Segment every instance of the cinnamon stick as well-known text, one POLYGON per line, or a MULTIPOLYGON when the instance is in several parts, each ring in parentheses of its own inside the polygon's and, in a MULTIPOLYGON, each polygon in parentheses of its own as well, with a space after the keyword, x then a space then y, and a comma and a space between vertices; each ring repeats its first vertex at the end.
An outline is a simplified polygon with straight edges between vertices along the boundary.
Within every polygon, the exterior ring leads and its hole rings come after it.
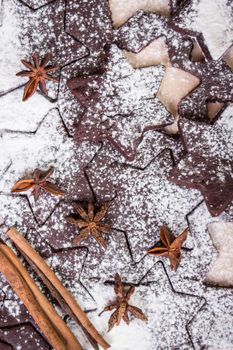
POLYGON ((52 296, 56 299, 58 303, 63 310, 65 312, 69 315, 71 319, 72 319, 77 323, 78 323, 83 330, 89 341, 95 350, 99 350, 99 348, 98 344, 94 338, 89 334, 79 321, 76 316, 70 308, 66 303, 62 296, 54 287, 46 276, 39 269, 34 263, 33 261, 29 259, 27 255, 25 255, 18 247, 18 249, 30 266, 36 273, 41 279, 50 292, 52 296))
POLYGON ((52 346, 57 350, 83 350, 81 346, 70 330, 51 305, 27 272, 18 258, 11 249, 5 244, 1 242, 0 245, 0 270, 5 276, 12 288, 23 302, 31 315, 52 346))
POLYGON ((97 343, 105 349, 108 349, 110 346, 103 338, 98 332, 90 321, 85 313, 78 304, 70 292, 63 286, 58 278, 55 274, 50 268, 39 254, 34 250, 23 236, 17 231, 15 227, 12 227, 7 233, 9 237, 23 254, 26 257, 33 263, 33 266, 37 268, 37 274, 39 269, 41 275, 46 276, 47 284, 50 290, 53 290, 53 295, 59 299, 58 302, 63 300, 66 305, 67 309, 73 316, 75 316, 82 326, 91 337, 95 339, 97 343))

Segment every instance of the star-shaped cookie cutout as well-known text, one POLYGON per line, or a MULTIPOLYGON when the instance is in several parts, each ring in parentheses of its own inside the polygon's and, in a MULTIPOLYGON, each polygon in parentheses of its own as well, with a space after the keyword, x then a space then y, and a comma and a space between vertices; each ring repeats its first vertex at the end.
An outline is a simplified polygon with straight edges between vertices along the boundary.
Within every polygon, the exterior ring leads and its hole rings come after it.
MULTIPOLYGON (((36 51, 42 56, 48 53, 51 55, 51 65, 62 67, 86 55, 88 50, 79 42, 66 33, 64 28, 65 14, 65 0, 56 0, 36 10, 34 10, 18 1, 9 0, 4 5, 4 9, 3 24, 0 31, 1 48, 0 77, 2 84, 1 83, 0 95, 25 84, 26 80, 15 76, 16 73, 22 69, 20 60, 23 59, 30 61, 31 54, 36 51)), ((56 97, 58 87, 53 84, 48 84, 48 89, 52 98, 56 97)))
POLYGON ((86 171, 92 187, 95 191, 98 198, 102 201, 107 201, 116 195, 109 209, 109 213, 113 228, 126 232, 134 261, 138 261, 144 257, 146 250, 154 245, 159 239, 159 226, 166 225, 177 235, 183 229, 187 227, 186 216, 196 205, 201 199, 197 191, 189 192, 189 200, 187 200, 187 191, 182 191, 176 186, 170 186, 167 177, 173 166, 169 151, 162 152, 153 159, 142 169, 130 165, 119 163, 114 158, 111 158, 111 150, 104 146, 103 148, 89 165, 86 171))
POLYGON ((78 40, 85 45, 89 49, 91 53, 95 53, 103 50, 105 45, 111 43, 112 35, 112 29, 111 16, 109 7, 108 0, 98 1, 100 0, 89 0, 88 2, 84 0, 77 1, 75 0, 68 0, 66 7, 66 30, 70 35, 78 40))
POLYGON ((218 257, 213 263, 210 270, 205 278, 205 282, 209 285, 216 285, 226 287, 233 287, 233 262, 232 264, 233 257, 232 253, 233 237, 233 222, 219 222, 217 223, 213 223, 208 225, 208 231, 210 235, 214 245, 218 252, 218 257))
POLYGON ((179 118, 178 106, 181 100, 189 93, 198 86, 200 82, 199 78, 181 69, 170 66, 169 65, 166 69, 165 73, 158 92, 157 96, 161 102, 167 109, 175 118, 179 118))
POLYGON ((176 67, 184 69, 186 62, 190 60, 190 53, 197 40, 195 35, 184 34, 176 29, 170 22, 168 19, 153 13, 146 13, 140 10, 121 27, 114 31, 114 41, 120 48, 133 53, 138 53, 154 41, 159 39, 165 42, 158 48, 160 51, 160 56, 164 57, 164 47, 167 49, 169 61, 176 67))
POLYGON ((75 137, 78 141, 86 140, 95 141, 108 140, 123 156, 129 160, 133 160, 135 156, 138 144, 142 141, 144 133, 149 130, 161 128, 161 126, 171 123, 172 120, 169 114, 155 96, 163 75, 163 69, 161 66, 138 69, 133 68, 124 57, 121 51, 116 46, 112 46, 109 52, 109 57, 106 72, 101 75, 86 82, 85 89, 79 85, 82 78, 78 77, 69 83, 76 97, 88 108, 77 122, 75 137))
MULTIPOLYGON (((87 57, 82 58, 74 63, 62 68, 60 78, 59 90, 58 101, 58 107, 61 114, 64 122, 68 130, 70 135, 74 135, 75 129, 75 121, 77 122, 78 118, 85 112, 85 108, 78 99, 73 92, 77 89, 72 85, 77 85, 78 77, 84 78, 89 75, 97 77, 102 68, 103 64, 105 65, 106 57, 105 53, 100 51, 98 52, 92 53, 87 57)), ((84 86, 81 86, 81 92, 84 93, 85 83, 84 86)))
POLYGON ((223 59, 215 60, 207 62, 191 63, 186 66, 186 70, 200 79, 200 84, 196 87, 185 97, 181 101, 179 105, 179 112, 180 116, 192 120, 212 123, 221 115, 221 111, 228 102, 233 102, 233 71, 223 59), (211 111, 211 104, 215 105, 215 108, 211 111))
POLYGON ((169 0, 161 1, 151 0, 153 1, 135 0, 136 1, 128 0, 130 1, 124 0, 109 0, 110 12, 111 10, 111 16, 114 28, 117 28, 121 26, 138 11, 142 10, 146 12, 150 12, 160 14, 166 16, 170 14, 171 9, 171 5, 169 0))
POLYGON ((123 51, 125 56, 128 60, 131 65, 135 68, 141 68, 156 65, 162 64, 164 65, 168 65, 170 61, 169 57, 168 48, 166 44, 166 40, 165 37, 158 37, 160 38, 154 40, 137 53, 125 50, 123 51))
POLYGON ((187 33, 199 33, 199 42, 201 46, 204 42, 208 48, 210 53, 215 60, 219 59, 228 48, 232 45, 233 29, 232 19, 233 13, 233 5, 231 0, 215 0, 214 2, 210 0, 188 0, 183 3, 171 20, 174 25, 187 33))
POLYGON ((233 199, 233 173, 232 152, 233 148, 231 119, 232 121, 232 106, 230 106, 223 112, 222 116, 214 126, 206 126, 203 124, 196 123, 186 120, 180 121, 180 129, 184 147, 185 154, 179 163, 173 169, 170 173, 169 178, 174 183, 191 188, 197 189, 202 193, 208 209, 213 216, 217 216, 226 209, 233 199))
POLYGON ((125 49, 125 54, 132 66, 143 65, 142 59, 145 63, 150 62, 158 63, 159 62, 168 66, 164 81, 168 87, 168 91, 163 91, 169 96, 172 92, 172 97, 178 95, 177 99, 173 98, 167 100, 161 99, 167 108, 176 117, 179 115, 192 119, 210 122, 217 118, 221 110, 227 102, 232 101, 232 71, 229 64, 229 60, 222 60, 212 61, 204 42, 200 45, 200 39, 198 34, 193 32, 186 33, 181 30, 176 28, 173 23, 155 14, 139 12, 114 33, 114 40, 120 48, 125 49), (172 88, 175 83, 179 84, 180 88, 172 88), (183 97, 184 99, 180 105, 178 112, 178 104, 183 97), (185 84, 182 84, 184 75, 185 84), (174 70, 171 77, 170 71, 174 70), (156 53, 152 51, 154 46, 156 53), (190 86, 186 87, 188 81, 190 86), (172 63, 173 67, 169 66, 172 63), (145 52, 147 55, 145 59, 145 52))
MULTIPOLYGON (((1 140, 1 146, 4 151, 5 158, 11 160, 11 165, 2 177, 0 184, 1 192, 9 194, 14 184, 19 180, 26 178, 30 178, 36 168, 47 170, 50 166, 54 166, 55 171, 50 179, 50 181, 56 184, 65 194, 65 199, 80 199, 89 198, 92 194, 84 173, 82 169, 86 166, 93 157, 99 148, 99 145, 83 143, 77 146, 72 138, 68 136, 65 129, 57 109, 53 109, 47 115, 35 133, 30 134, 6 133, 1 140)), ((38 223, 42 224, 49 216, 61 199, 61 196, 54 196, 42 190, 42 194, 36 202, 31 192, 19 193, 19 199, 24 195, 27 199, 38 223)))

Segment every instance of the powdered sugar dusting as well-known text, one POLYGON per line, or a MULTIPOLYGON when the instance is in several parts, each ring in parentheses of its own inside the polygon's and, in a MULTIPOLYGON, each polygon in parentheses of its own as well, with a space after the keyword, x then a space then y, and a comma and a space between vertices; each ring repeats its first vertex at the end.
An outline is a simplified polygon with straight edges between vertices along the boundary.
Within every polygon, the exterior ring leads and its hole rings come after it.
POLYGON ((179 19, 180 21, 179 26, 180 26, 189 30, 193 30, 202 33, 203 35, 209 50, 213 58, 217 59, 222 56, 227 49, 232 45, 233 30, 232 19, 233 8, 232 1, 224 0, 192 0, 182 11, 179 19))
POLYGON ((163 66, 134 69, 125 58, 121 50, 119 50, 115 44, 110 49, 108 64, 104 75, 88 84, 89 89, 97 91, 98 97, 94 101, 90 101, 87 109, 84 113, 77 127, 76 136, 77 140, 98 140, 107 139, 127 158, 132 160, 135 156, 135 150, 143 135, 143 132, 152 129, 172 121, 168 113, 155 96, 159 86, 163 73, 163 66))
POLYGON ((213 1, 209 0, 200 0, 198 6, 198 10, 197 19, 195 25, 196 30, 202 32, 204 36, 207 43, 209 49, 214 59, 219 58, 229 47, 232 43, 233 34, 232 15, 233 11, 232 4, 227 0, 217 0, 213 1))
POLYGON ((169 0, 113 0, 109 0, 110 9, 112 14, 112 19, 114 27, 118 27, 125 23, 131 16, 139 10, 143 10, 145 11, 158 13, 164 15, 169 15, 170 11, 170 5, 169 0))
MULTIPOLYGON (((179 349, 188 349, 190 346, 190 341, 185 327, 192 313, 198 311, 203 302, 202 300, 193 296, 188 296, 176 293, 172 289, 161 265, 157 263, 153 268, 150 273, 143 278, 141 286, 137 286, 135 292, 128 303, 139 307, 148 316, 148 322, 143 322, 132 317, 131 322, 128 328, 123 321, 107 335, 107 339, 113 344, 113 348, 117 350, 119 349, 130 350, 133 345, 135 349, 155 349, 167 346, 179 347, 179 349), (171 309, 169 305, 171 301, 175 303, 175 307, 171 309), (131 335, 130 345, 128 339, 129 335, 131 335), (160 330, 161 324, 163 328, 162 333, 160 330), (175 331, 179 326, 179 332, 175 331), (149 303, 145 302, 149 299, 149 303)), ((108 320, 112 312, 106 312, 98 318, 98 313, 102 311, 103 307, 115 301, 115 297, 112 285, 104 285, 102 281, 90 280, 88 285, 97 304, 97 310, 90 314, 91 318, 99 327, 102 332, 106 333, 108 320)))
MULTIPOLYGON (((35 168, 48 169, 52 164, 55 168, 55 172, 51 180, 55 182, 59 179, 59 184, 62 190, 66 192, 70 197, 74 196, 73 192, 76 191, 76 185, 79 180, 78 173, 82 172, 81 168, 91 160, 98 148, 95 144, 90 145, 84 142, 76 148, 74 141, 70 138, 67 135, 57 110, 53 109, 48 114, 35 134, 30 134, 6 133, 1 140, 1 148, 6 158, 11 162, 11 166, 2 178, 0 187, 3 192, 9 194, 15 182, 26 177, 30 179, 35 168), (70 182, 66 181, 68 175, 74 178, 70 182)), ((61 198, 50 196, 42 196, 36 203, 30 192, 28 197, 32 207, 36 214, 38 220, 43 223, 60 199, 61 198)))
POLYGON ((0 64, 0 79, 1 81, 0 94, 10 89, 10 88, 18 86, 20 84, 19 79, 14 75, 19 71, 21 67, 20 59, 26 54, 26 47, 21 46, 18 40, 18 36, 20 31, 20 27, 21 23, 19 15, 13 5, 12 1, 10 0, 4 3, 4 7, 2 7, 2 11, 4 11, 4 20, 0 32, 0 57, 1 55, 0 64))
POLYGON ((107 150, 103 149, 88 172, 92 185, 95 189, 97 196, 103 200, 113 197, 115 190, 117 195, 110 208, 109 214, 115 228, 126 231, 128 236, 134 258, 137 262, 145 254, 145 250, 154 245, 159 238, 158 225, 166 224, 173 232, 178 233, 187 226, 185 216, 200 200, 197 190, 191 192, 185 189, 174 187, 166 179, 167 172, 171 166, 171 161, 169 158, 169 152, 163 154, 159 157, 154 159, 144 170, 135 169, 131 166, 126 167, 111 161, 107 162, 104 158, 107 150), (189 202, 187 199, 187 192, 189 192, 189 202))
POLYGON ((1 97, 0 102, 1 117, 0 122, 0 130, 5 130, 29 132, 34 132, 37 128, 44 117, 48 112, 51 107, 52 109, 52 104, 47 100, 39 94, 37 93, 26 103, 22 103, 21 99, 23 95, 23 88, 19 88, 11 93, 1 97), (39 109, 35 109, 35 105, 39 105, 39 109), (9 110, 9 105, 11 107, 9 110))
MULTIPOLYGON (((193 349, 232 350, 233 339, 232 324, 232 291, 221 286, 232 286, 231 238, 226 227, 232 224, 233 208, 230 204, 219 217, 211 217, 199 191, 178 186, 167 181, 168 174, 174 166, 172 152, 177 163, 183 155, 180 139, 169 138, 160 131, 152 129, 171 123, 173 119, 155 96, 164 75, 164 66, 152 66, 161 61, 154 55, 158 42, 162 45, 162 57, 167 57, 167 44, 171 60, 175 57, 173 70, 178 69, 177 61, 189 58, 190 42, 171 26, 169 20, 148 12, 158 11, 153 6, 168 5, 168 1, 124 1, 125 7, 121 16, 132 11, 131 26, 126 24, 113 33, 107 1, 68 0, 65 19, 65 1, 59 0, 48 2, 6 0, 0 11, 4 14, 0 32, 1 78, 0 99, 0 237, 11 245, 6 233, 10 226, 15 225, 52 268, 114 350, 193 349), (21 102, 24 79, 16 78, 15 73, 22 69, 20 58, 30 59, 33 51, 38 51, 42 57, 48 51, 52 56, 51 63, 62 67, 62 78, 59 85, 48 84, 50 97, 56 98, 58 87, 60 92, 58 105, 37 92, 26 104, 21 102), (79 233, 78 229, 66 221, 67 216, 76 213, 73 201, 83 202, 112 200, 111 206, 105 220, 111 227, 111 232, 105 235, 108 247, 103 250, 90 236, 77 247, 71 242, 79 233), (99 312, 115 298, 112 281, 116 272, 120 273, 124 282, 136 285, 136 291, 129 302, 143 310, 149 319, 148 324, 133 318, 129 327, 122 323, 107 334, 108 313, 98 316, 99 312), (36 204, 31 194, 13 195, 9 192, 16 180, 31 176, 35 166, 46 170, 52 164, 55 170, 50 180, 67 193, 63 198, 43 194, 36 204), (188 238, 182 249, 182 259, 177 271, 171 271, 167 257, 153 257, 146 254, 146 250, 159 241, 159 226, 165 223, 176 236, 188 226, 188 238), (102 53, 109 55, 106 70, 90 87, 98 89, 99 97, 96 101, 90 97, 86 111, 71 93, 67 85, 69 79, 102 67, 102 53), (64 126, 63 120, 73 136, 75 119, 82 124, 81 135, 85 141, 76 144, 64 126), (218 228, 216 235, 211 238, 207 229, 208 224, 218 228), (128 41, 127 53, 116 47, 115 42, 123 47, 128 41), (75 61, 89 52, 82 44, 87 45, 91 53, 88 57, 75 61), (43 4, 39 9, 32 11, 25 3, 35 8, 43 4), (95 141, 103 141, 102 150, 95 141)), ((217 175, 221 186, 232 172, 232 154, 233 108, 230 104, 213 126, 191 123, 183 127, 186 145, 191 150, 208 154, 207 160, 217 165, 207 180, 217 175)), ((2 277, 0 283, 0 339, 11 344, 15 350, 48 350, 48 345, 37 331, 25 308, 2 277)), ((229 44, 232 30, 226 1, 193 0, 194 11, 183 17, 191 28, 202 32, 213 56, 219 57, 229 44)), ((86 350, 91 347, 79 326, 66 317, 56 304, 55 309, 67 322, 86 350)), ((204 161, 197 169, 196 180, 206 168, 204 161)), ((220 64, 220 79, 227 81, 220 64)), ((114 3, 118 9, 123 5, 123 0, 114 3)), ((41 287, 40 283, 33 273, 37 284, 41 287)), ((173 92, 177 87, 176 76, 173 92)), ((181 86, 187 81, 181 79, 181 86)))

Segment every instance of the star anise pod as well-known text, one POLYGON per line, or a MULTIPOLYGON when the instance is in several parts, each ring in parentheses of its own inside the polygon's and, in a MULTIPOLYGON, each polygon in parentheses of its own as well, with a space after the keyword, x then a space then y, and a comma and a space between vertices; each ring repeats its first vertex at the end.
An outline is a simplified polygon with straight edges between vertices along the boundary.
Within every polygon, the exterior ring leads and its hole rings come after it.
POLYGON ((157 256, 164 256, 169 258, 171 266, 171 268, 176 270, 180 262, 181 258, 181 248, 183 243, 186 239, 187 238, 188 228, 187 228, 177 237, 174 236, 169 230, 166 226, 161 226, 160 229, 160 239, 162 243, 162 246, 157 246, 147 251, 149 254, 157 256))
POLYGON ((54 171, 54 167, 50 167, 47 171, 43 171, 39 169, 35 169, 33 173, 33 177, 29 179, 23 179, 16 182, 11 191, 11 192, 15 193, 16 192, 22 192, 26 191, 30 189, 33 189, 32 193, 33 193, 35 201, 38 199, 42 191, 43 190, 56 196, 60 195, 64 195, 64 192, 60 190, 57 186, 49 181, 48 182, 48 178, 52 175, 54 171))
POLYGON ((117 297, 116 302, 105 307, 103 311, 99 314, 99 316, 103 313, 107 311, 111 311, 115 309, 116 309, 112 314, 110 317, 108 324, 109 328, 108 329, 109 332, 115 325, 120 325, 121 320, 125 321, 128 326, 130 322, 129 314, 131 314, 135 317, 144 321, 148 320, 146 315, 144 314, 140 308, 133 306, 129 304, 129 301, 131 297, 135 291, 135 287, 132 286, 126 291, 122 283, 120 275, 116 272, 115 279, 115 285, 114 290, 117 297))
POLYGON ((57 66, 46 66, 50 59, 50 55, 48 54, 47 53, 40 63, 39 56, 36 52, 32 55, 33 63, 30 63, 25 60, 21 60, 22 64, 28 68, 29 70, 22 71, 16 74, 17 76, 28 77, 29 79, 28 83, 25 85, 23 97, 23 101, 25 101, 31 97, 35 92, 38 85, 40 89, 43 94, 47 95, 47 90, 45 80, 50 80, 56 82, 58 82, 58 78, 53 77, 47 74, 50 72, 56 71, 59 67, 57 66))
POLYGON ((101 235, 101 233, 110 233, 110 226, 102 222, 107 213, 108 209, 109 209, 110 203, 106 203, 101 206, 99 210, 95 214, 95 208, 93 203, 89 201, 87 211, 83 209, 82 205, 76 204, 75 207, 81 219, 76 219, 71 216, 67 217, 67 222, 71 224, 76 225, 80 230, 79 234, 73 241, 74 244, 77 244, 88 237, 89 234, 93 236, 93 237, 99 244, 105 248, 107 244, 105 240, 101 235))

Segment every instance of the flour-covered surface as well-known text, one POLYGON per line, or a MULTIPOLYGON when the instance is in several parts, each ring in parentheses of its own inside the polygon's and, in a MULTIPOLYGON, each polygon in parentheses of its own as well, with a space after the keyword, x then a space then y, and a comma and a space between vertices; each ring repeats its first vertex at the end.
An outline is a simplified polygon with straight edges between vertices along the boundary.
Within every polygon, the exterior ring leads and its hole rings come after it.
POLYGON ((31 100, 26 103, 22 103, 23 88, 19 88, 1 97, 0 102, 1 117, 0 122, 0 130, 3 131, 30 132, 35 132, 39 125, 43 121, 44 117, 53 106, 53 104, 38 93, 36 93, 31 100), (39 110, 35 108, 35 104, 40 106, 39 110), (9 105, 11 107, 9 110, 9 105))
MULTIPOLYGON (((77 337, 85 350, 92 348, 81 328, 62 311, 47 289, 23 259, 5 233, 14 224, 54 271, 114 350, 233 350, 232 231, 233 211, 232 106, 232 48, 232 0, 197 0, 189 1, 171 0, 119 0, 79 0, 0 0, 0 237, 18 254, 33 278, 77 337), (22 102, 23 89, 27 79, 14 76, 23 69, 20 59, 32 60, 31 56, 36 50, 41 58, 48 52, 51 56, 51 65, 58 65, 59 84, 48 82, 48 99, 38 91, 26 102, 22 102), (90 200, 99 208, 103 202, 110 201, 111 205, 103 221, 111 228, 109 233, 102 234, 107 244, 106 249, 102 248, 91 235, 76 246, 73 241, 80 233, 78 227, 67 222, 67 216, 79 217, 74 204, 78 202, 85 207, 90 200), (148 316, 148 323, 132 317, 129 327, 123 322, 107 333, 110 311, 98 316, 105 306, 115 301, 113 281, 117 271, 128 289, 132 284, 136 287, 129 303, 139 308, 148 316), (166 225, 176 237, 187 227, 188 236, 181 250, 181 261, 177 270, 173 271, 167 258, 148 255, 146 250, 158 244, 161 224, 166 225), (47 170, 51 165, 56 169, 49 180, 66 193, 59 198, 43 191, 36 203, 30 191, 12 195, 11 190, 16 181, 31 177, 35 168, 47 170), (165 70, 177 73, 166 79, 165 70), (156 95, 158 91, 164 93, 161 103, 156 95), (175 124, 180 119, 180 138, 175 124), (174 136, 169 135, 172 126, 174 136)), ((6 280, 0 276, 0 350, 51 350, 50 346, 6 280)))
POLYGON ((87 169, 87 174, 98 199, 105 201, 111 199, 116 193, 116 197, 112 202, 109 212, 114 228, 126 231, 128 238, 134 261, 138 261, 145 255, 145 251, 153 246, 159 239, 159 226, 164 224, 168 226, 173 232, 177 234, 187 227, 186 215, 200 202, 201 198, 197 191, 192 191, 175 187, 167 180, 167 176, 173 165, 169 151, 165 151, 161 153, 142 169, 138 169, 133 166, 119 163, 107 156, 107 150, 104 146, 87 169), (187 202, 187 196, 189 196, 189 200, 187 202))
POLYGON ((225 350, 231 350, 233 342, 233 333, 232 329, 233 317, 233 311, 232 307, 233 299, 232 289, 221 288, 221 289, 211 287, 213 288, 206 288, 205 291, 204 296, 206 300, 206 304, 194 318, 188 327, 189 332, 192 338, 195 349, 200 350, 204 348, 216 350, 222 349, 225 350))
POLYGON ((175 25, 187 31, 187 32, 192 31, 201 33, 208 48, 210 53, 215 60, 221 57, 228 48, 232 45, 233 31, 233 25, 232 21, 233 11, 233 4, 231 0, 187 0, 173 18, 173 21, 175 25))
POLYGON ((22 0, 20 1, 33 9, 35 9, 35 10, 46 5, 47 4, 48 4, 54 0, 22 0))
MULTIPOLYGON (((126 350, 137 349, 192 349, 191 340, 187 331, 186 326, 194 314, 196 314, 204 303, 203 299, 190 293, 185 295, 178 290, 173 289, 165 273, 165 271, 161 263, 156 263, 148 272, 145 276, 141 275, 135 284, 135 292, 131 298, 129 303, 141 309, 144 314, 148 317, 148 321, 144 322, 138 319, 132 317, 129 327, 122 321, 119 326, 115 326, 112 331, 108 334, 107 338, 113 345, 114 350, 122 349, 126 350), (160 332, 162 323, 163 331, 160 332), (130 342, 127 341, 130 336, 130 342)), ((92 294, 96 301, 97 313, 92 313, 91 317, 99 326, 101 330, 105 331, 108 326, 108 320, 112 312, 106 312, 98 318, 98 313, 102 311, 104 306, 108 305, 115 301, 115 297, 112 280, 114 279, 108 279, 105 284, 96 280, 90 280, 89 287, 93 294, 92 294)), ((128 280, 124 277, 123 282, 129 287, 128 280)))
POLYGON ((4 347, 6 343, 8 345, 10 350, 13 347, 15 349, 22 349, 26 350, 37 349, 50 350, 50 346, 47 342, 37 330, 29 323, 24 323, 7 328, 4 328, 4 330, 0 330, 0 336, 1 340, 5 342, 4 347))
MULTIPOLYGON (((11 165, 2 177, 0 187, 2 192, 9 194, 14 183, 23 178, 31 178, 35 167, 46 170, 52 165, 56 169, 52 177, 52 182, 57 183, 62 190, 66 192, 65 197, 74 199, 80 196, 88 196, 89 187, 82 168, 87 165, 94 155, 98 148, 95 144, 89 145, 83 143, 77 146, 72 139, 68 137, 63 125, 57 109, 53 109, 47 114, 35 133, 29 134, 5 133, 1 139, 1 148, 4 153, 5 157, 11 161, 11 165), (66 180, 69 176, 69 182, 66 180)), ((31 207, 37 220, 41 224, 46 220, 62 197, 59 196, 52 196, 44 191, 36 202, 31 192, 23 192, 28 198, 31 207)))
POLYGON ((3 224, 0 226, 1 238, 6 239, 6 233, 10 226, 15 225, 26 234, 27 228, 31 228, 36 226, 36 222, 33 214, 28 203, 27 198, 18 196, 13 197, 9 194, 0 194, 0 198, 1 214, 3 224))

